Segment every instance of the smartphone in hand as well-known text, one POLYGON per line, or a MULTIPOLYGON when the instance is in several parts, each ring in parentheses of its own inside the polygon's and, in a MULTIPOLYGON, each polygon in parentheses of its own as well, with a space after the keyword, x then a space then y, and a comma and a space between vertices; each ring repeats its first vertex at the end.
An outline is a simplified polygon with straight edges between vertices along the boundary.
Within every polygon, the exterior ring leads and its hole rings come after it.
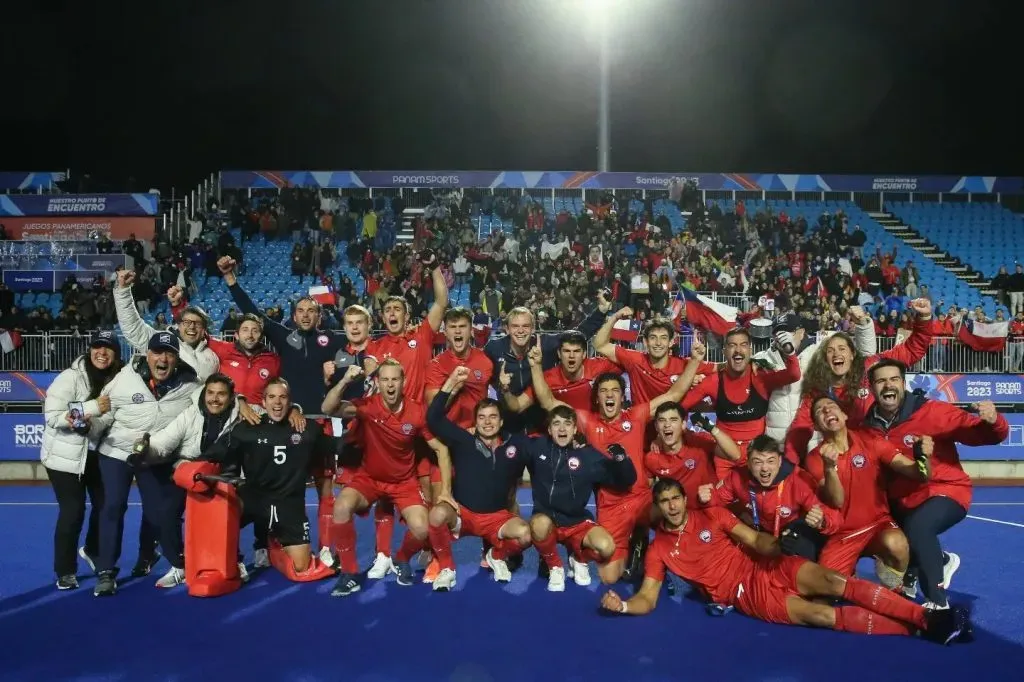
POLYGON ((86 426, 84 404, 81 402, 68 402, 68 409, 72 421, 73 428, 78 429, 85 428, 86 426))

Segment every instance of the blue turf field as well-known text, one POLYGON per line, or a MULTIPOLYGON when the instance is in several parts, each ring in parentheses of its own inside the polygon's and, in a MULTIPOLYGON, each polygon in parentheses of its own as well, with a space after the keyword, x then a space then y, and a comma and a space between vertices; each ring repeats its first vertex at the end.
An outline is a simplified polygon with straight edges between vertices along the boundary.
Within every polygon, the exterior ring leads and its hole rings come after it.
MULTIPOLYGON (((971 517, 945 536, 945 545, 964 559, 951 590, 953 598, 974 608, 976 643, 945 649, 918 639, 861 636, 762 624, 734 613, 724 618, 708 618, 699 604, 687 598, 663 599, 654 615, 641 618, 599 616, 597 609, 599 585, 581 589, 570 582, 564 594, 549 594, 536 576, 537 553, 529 549, 524 567, 507 587, 498 586, 477 565, 480 541, 467 538, 456 545, 460 584, 452 594, 434 594, 424 585, 400 588, 389 577, 344 600, 327 597, 333 581, 293 586, 270 569, 233 595, 213 600, 190 599, 183 588, 160 591, 152 583, 168 566, 162 561, 152 577, 124 583, 114 599, 93 599, 91 577, 75 592, 56 592, 51 575, 51 539, 56 510, 49 487, 0 487, 0 633, 0 676, 5 682, 76 680, 183 682, 189 680, 400 682, 443 680, 457 682, 721 680, 740 682, 910 680, 985 682, 1024 679, 1024 604, 1018 584, 1024 569, 1024 488, 978 488, 971 517)), ((129 507, 123 564, 133 563, 140 507, 129 507)), ((359 522, 361 562, 365 570, 371 560, 372 522, 359 522)), ((528 504, 529 490, 522 490, 519 499, 528 504)))

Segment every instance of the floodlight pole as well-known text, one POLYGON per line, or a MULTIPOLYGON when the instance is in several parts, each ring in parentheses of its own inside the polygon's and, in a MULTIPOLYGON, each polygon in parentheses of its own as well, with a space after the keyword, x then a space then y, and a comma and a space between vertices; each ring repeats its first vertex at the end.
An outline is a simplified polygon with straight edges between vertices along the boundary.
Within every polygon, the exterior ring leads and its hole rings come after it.
POLYGON ((598 129, 598 171, 605 172, 610 171, 610 72, 609 25, 608 10, 599 7, 597 16, 599 47, 599 106, 598 129))

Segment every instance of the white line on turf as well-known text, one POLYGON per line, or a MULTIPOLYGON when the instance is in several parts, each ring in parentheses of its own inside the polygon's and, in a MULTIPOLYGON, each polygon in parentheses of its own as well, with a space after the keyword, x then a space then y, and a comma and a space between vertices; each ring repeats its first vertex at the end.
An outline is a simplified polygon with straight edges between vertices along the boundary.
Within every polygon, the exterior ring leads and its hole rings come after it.
POLYGON ((967 518, 982 521, 989 522, 997 524, 1004 525, 1021 528, 1024 528, 1024 523, 1018 523, 1014 522, 1006 521, 983 517, 972 515, 967 515, 967 518))

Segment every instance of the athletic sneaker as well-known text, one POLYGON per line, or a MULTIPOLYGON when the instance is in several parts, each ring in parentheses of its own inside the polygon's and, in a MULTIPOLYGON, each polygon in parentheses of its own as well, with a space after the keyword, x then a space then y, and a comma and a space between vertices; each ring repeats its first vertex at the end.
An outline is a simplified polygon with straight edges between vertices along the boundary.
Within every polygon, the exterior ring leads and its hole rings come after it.
POLYGON ((964 631, 970 627, 967 611, 959 607, 951 608, 936 608, 926 609, 926 627, 923 634, 926 639, 945 645, 949 645, 958 639, 964 631))
POLYGON ((266 568, 270 566, 269 553, 266 548, 254 549, 253 560, 253 565, 254 569, 266 568))
POLYGON ((378 552, 371 567, 367 573, 367 579, 378 580, 383 578, 391 571, 392 565, 391 557, 379 552, 378 552))
POLYGON ((240 579, 243 584, 247 583, 250 579, 250 576, 244 563, 240 561, 237 565, 238 565, 239 575, 240 579))
POLYGON ((89 568, 91 573, 96 573, 95 561, 94 557, 88 554, 84 546, 78 549, 78 556, 86 563, 89 568))
POLYGON ((488 549, 485 558, 485 562, 492 572, 493 578, 496 582, 508 583, 511 579, 511 572, 505 560, 498 559, 493 556, 493 549, 488 549))
POLYGON ((571 577, 578 586, 585 587, 590 585, 592 581, 589 569, 589 565, 585 562, 580 562, 570 555, 569 560, 568 577, 571 577))
POLYGON ((514 573, 522 567, 524 559, 522 553, 518 553, 511 556, 505 561, 510 571, 514 573))
POLYGON ((131 577, 138 578, 148 576, 156 563, 158 563, 161 558, 161 554, 155 551, 151 557, 146 557, 140 556, 133 567, 131 573, 131 577))
POLYGON ((331 548, 326 546, 321 548, 318 555, 321 563, 322 563, 328 567, 334 567, 336 563, 331 548))
POLYGON ((563 592, 565 589, 565 569, 560 566, 559 567, 549 568, 547 590, 553 592, 563 592))
POLYGON ((959 568, 961 563, 961 559, 957 554, 950 552, 944 552, 943 579, 942 587, 948 591, 953 577, 959 568))
POLYGON ((331 592, 331 597, 343 597, 358 592, 361 588, 357 580, 355 575, 344 573, 339 576, 331 592))
POLYGON ((160 588, 172 588, 184 583, 185 574, 183 569, 173 567, 156 582, 156 586, 160 588))
POLYGON ((440 566, 436 558, 432 558, 426 567, 422 581, 425 584, 432 584, 440 572, 440 566))
POLYGON ((99 572, 97 583, 94 588, 93 594, 97 597, 106 596, 113 596, 117 592, 116 571, 112 570, 108 570, 99 572))
POLYGON ((453 569, 447 568, 442 568, 439 572, 433 582, 432 587, 433 591, 437 591, 446 592, 451 590, 456 584, 456 573, 453 569))
POLYGON ((56 583, 57 589, 62 591, 66 590, 77 589, 79 588, 79 584, 75 575, 65 575, 59 577, 56 583))
POLYGON ((414 574, 411 566, 409 562, 398 562, 392 561, 392 570, 395 574, 397 584, 404 586, 409 586, 413 584, 414 580, 414 574))

